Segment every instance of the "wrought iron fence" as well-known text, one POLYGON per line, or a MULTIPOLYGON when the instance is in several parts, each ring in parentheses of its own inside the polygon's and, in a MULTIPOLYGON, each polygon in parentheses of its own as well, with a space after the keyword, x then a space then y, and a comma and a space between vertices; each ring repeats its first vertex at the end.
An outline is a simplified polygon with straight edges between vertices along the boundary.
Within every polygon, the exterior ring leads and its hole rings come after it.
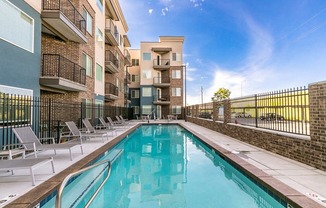
POLYGON ((99 123, 98 118, 101 117, 105 118, 110 117, 114 119, 116 115, 121 115, 125 118, 132 119, 133 113, 133 109, 131 108, 103 105, 93 104, 66 102, 59 102, 52 99, 41 99, 37 97, 24 96, 4 94, 0 94, 0 146, 8 144, 16 144, 17 141, 12 132, 12 127, 31 126, 36 135, 40 137, 53 137, 58 140, 62 132, 69 131, 65 125, 65 121, 73 121, 80 127, 82 127, 82 118, 88 118, 95 126, 99 123))
POLYGON ((214 120, 231 122, 233 123, 267 129, 303 135, 310 135, 309 102, 309 95, 307 87, 301 87, 299 88, 289 89, 266 93, 258 94, 252 96, 242 97, 230 100, 230 106, 224 106, 224 102, 218 102, 214 110, 213 103, 206 103, 195 106, 189 106, 187 112, 188 115, 205 119, 213 119, 213 115, 218 116, 214 120), (224 113, 226 108, 230 108, 231 115, 225 115, 224 113), (230 116, 230 118, 225 117, 230 116))

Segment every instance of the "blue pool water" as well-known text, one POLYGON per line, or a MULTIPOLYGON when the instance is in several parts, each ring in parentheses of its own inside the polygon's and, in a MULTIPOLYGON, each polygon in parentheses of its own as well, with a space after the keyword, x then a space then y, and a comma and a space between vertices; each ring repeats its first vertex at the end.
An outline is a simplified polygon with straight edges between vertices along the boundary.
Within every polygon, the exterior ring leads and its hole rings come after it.
MULTIPOLYGON (((93 202, 90 207, 96 208, 100 207, 111 208, 153 208, 157 207, 176 208, 218 207, 227 208, 286 208, 286 203, 275 196, 271 196, 266 192, 272 193, 259 185, 259 183, 251 180, 202 143, 193 135, 178 125, 142 125, 114 148, 123 150, 121 156, 113 163, 110 177, 93 202)), ((107 172, 103 166, 95 170, 82 175, 69 184, 64 194, 64 207, 83 207, 92 193, 106 174, 98 174, 107 172), (80 198, 82 192, 86 195, 80 198), (88 187, 87 192, 84 187, 88 187)), ((53 207, 54 199, 41 207, 53 207)), ((109 157, 112 150, 104 155, 102 159, 109 157)))

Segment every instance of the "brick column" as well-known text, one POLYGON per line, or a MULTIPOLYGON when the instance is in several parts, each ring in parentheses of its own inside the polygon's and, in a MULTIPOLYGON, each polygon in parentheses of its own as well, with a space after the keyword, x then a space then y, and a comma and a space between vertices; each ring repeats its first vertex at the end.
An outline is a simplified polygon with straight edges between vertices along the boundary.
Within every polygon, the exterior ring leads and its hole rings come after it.
POLYGON ((231 121, 231 103, 229 99, 223 101, 224 111, 224 123, 230 123, 231 121))
POLYGON ((213 120, 214 122, 218 120, 218 110, 219 110, 218 106, 218 102, 213 102, 213 120))
POLYGON ((309 84, 308 88, 309 92, 309 99, 310 125, 310 129, 311 141, 321 142, 325 144, 326 144, 326 81, 322 81, 324 82, 320 82, 309 84))
POLYGON ((195 108, 195 117, 197 118, 199 115, 199 105, 196 105, 195 108))

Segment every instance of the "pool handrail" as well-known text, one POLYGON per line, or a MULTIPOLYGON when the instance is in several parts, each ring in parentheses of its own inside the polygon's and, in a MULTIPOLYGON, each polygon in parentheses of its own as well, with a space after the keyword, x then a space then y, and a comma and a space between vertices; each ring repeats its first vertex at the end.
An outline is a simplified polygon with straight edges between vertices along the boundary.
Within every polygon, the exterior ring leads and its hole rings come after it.
POLYGON ((107 160, 105 160, 92 165, 84 168, 68 175, 63 181, 60 186, 57 193, 55 207, 57 208, 61 208, 62 196, 63 191, 66 185, 71 178, 84 172, 91 169, 103 164, 108 163, 108 172, 107 176, 103 181, 99 187, 85 206, 86 207, 88 207, 94 199, 107 180, 109 178, 111 171, 111 160, 109 159, 107 160))

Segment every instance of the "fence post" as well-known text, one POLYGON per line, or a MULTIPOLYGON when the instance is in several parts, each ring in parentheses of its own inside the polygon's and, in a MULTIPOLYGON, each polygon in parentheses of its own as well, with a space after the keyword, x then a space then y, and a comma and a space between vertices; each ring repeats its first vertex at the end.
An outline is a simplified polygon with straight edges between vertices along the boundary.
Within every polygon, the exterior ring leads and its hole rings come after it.
POLYGON ((255 95, 255 127, 258 128, 258 104, 257 101, 258 103, 257 94, 255 94, 255 95))
POLYGON ((214 121, 218 120, 218 104, 215 100, 213 103, 213 121, 216 122, 214 121))
POLYGON ((227 100, 223 100, 224 114, 224 122, 225 124, 230 123, 231 123, 231 104, 230 99, 225 99, 227 100))
POLYGON ((52 120, 51 116, 52 104, 52 100, 53 99, 49 98, 48 109, 49 114, 48 115, 48 124, 47 124, 48 126, 47 131, 48 129, 47 136, 48 137, 50 137, 51 129, 51 118, 52 120))

